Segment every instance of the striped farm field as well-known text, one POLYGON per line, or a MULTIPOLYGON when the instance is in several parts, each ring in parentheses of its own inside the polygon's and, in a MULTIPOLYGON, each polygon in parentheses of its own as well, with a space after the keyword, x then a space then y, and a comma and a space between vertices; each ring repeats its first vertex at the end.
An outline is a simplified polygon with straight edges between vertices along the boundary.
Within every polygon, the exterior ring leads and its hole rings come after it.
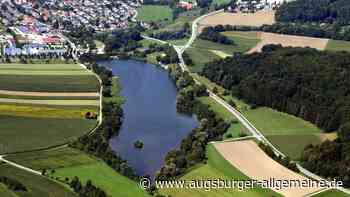
POLYGON ((22 99, 14 99, 0 98, 0 103, 17 103, 24 104, 43 105, 52 105, 71 106, 99 106, 100 103, 99 100, 40 100, 22 99))
POLYGON ((84 68, 76 64, 0 64, 0 70, 4 70, 2 69, 9 70, 84 70, 84 68))
POLYGON ((0 90, 20 91, 35 92, 99 92, 99 83, 97 79, 94 75, 67 76, 55 75, 48 76, 42 75, 0 75, 0 90))
POLYGON ((10 153, 45 148, 66 143, 79 137, 91 131, 96 125, 96 120, 89 120, 81 118, 37 118, 17 116, 0 115, 0 153, 10 153))
POLYGON ((18 91, 39 92, 98 92, 99 86, 98 81, 96 77, 93 73, 88 71, 80 65, 76 64, 0 64, 0 90, 18 91))
POLYGON ((25 117, 40 118, 55 118, 59 119, 80 118, 84 118, 86 113, 89 112, 93 112, 97 114, 98 112, 98 107, 94 107, 92 106, 88 107, 82 106, 84 107, 76 106, 61 106, 31 105, 9 104, 1 104, 0 102, 0 115, 8 115, 25 117))

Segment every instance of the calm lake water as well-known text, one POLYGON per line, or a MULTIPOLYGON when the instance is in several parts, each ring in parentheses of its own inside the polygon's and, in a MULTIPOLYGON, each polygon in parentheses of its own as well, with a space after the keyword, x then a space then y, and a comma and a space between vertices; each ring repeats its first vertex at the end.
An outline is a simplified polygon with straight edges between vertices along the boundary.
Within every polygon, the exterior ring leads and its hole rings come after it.
POLYGON ((147 174, 153 176, 156 171, 162 166, 166 153, 172 149, 179 146, 182 139, 185 138, 190 131, 197 126, 197 121, 195 118, 180 114, 176 112, 176 95, 177 91, 175 86, 169 77, 167 72, 150 64, 131 60, 114 60, 101 62, 99 63, 112 69, 114 75, 119 77, 119 81, 122 87, 121 94, 126 100, 122 107, 124 111, 124 121, 119 135, 111 139, 110 142, 112 149, 119 153, 124 160, 125 158, 139 175, 143 175, 147 174), (144 142, 144 149, 134 149, 134 143, 137 139, 144 142))

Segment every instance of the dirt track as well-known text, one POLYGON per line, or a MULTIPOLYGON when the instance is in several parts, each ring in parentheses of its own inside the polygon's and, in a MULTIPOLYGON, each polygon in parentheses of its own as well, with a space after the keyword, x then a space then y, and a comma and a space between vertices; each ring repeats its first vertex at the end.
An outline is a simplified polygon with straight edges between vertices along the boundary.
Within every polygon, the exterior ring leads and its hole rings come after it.
POLYGON ((205 18, 199 22, 199 33, 204 27, 209 26, 213 26, 221 24, 222 25, 238 25, 251 26, 255 26, 257 27, 266 24, 270 25, 275 23, 275 12, 273 11, 267 12, 259 11, 261 12, 251 13, 233 13, 223 12, 213 15, 209 16, 205 18))
POLYGON ((258 37, 262 40, 256 46, 246 53, 261 52, 263 46, 270 44, 280 44, 285 47, 309 47, 314 48, 320 50, 324 50, 326 47, 329 40, 327 39, 316 38, 310 37, 299 36, 287 35, 273 33, 259 32, 258 33, 258 37))
MULTIPOLYGON (((252 179, 259 180, 268 180, 271 178, 282 180, 308 180, 308 179, 286 168, 275 161, 266 155, 258 146, 254 141, 250 140, 240 141, 217 143, 214 144, 215 148, 222 154, 222 156, 243 173, 252 179)), ((295 187, 293 188, 284 188, 280 190, 276 188, 271 188, 275 191, 281 194, 286 197, 301 197, 314 192, 320 190, 320 188, 299 188, 295 187)))
POLYGON ((0 95, 4 95, 21 96, 38 96, 57 97, 98 97, 100 93, 96 92, 76 92, 72 93, 66 92, 32 92, 16 91, 0 90, 0 95))

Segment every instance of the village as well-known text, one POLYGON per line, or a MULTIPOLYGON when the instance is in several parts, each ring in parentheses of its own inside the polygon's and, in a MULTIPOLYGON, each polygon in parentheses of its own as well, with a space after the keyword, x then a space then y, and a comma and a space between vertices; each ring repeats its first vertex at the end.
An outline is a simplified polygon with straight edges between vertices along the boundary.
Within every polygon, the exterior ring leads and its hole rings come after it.
POLYGON ((133 21, 136 14, 136 8, 141 5, 136 1, 129 0, 119 1, 105 0, 101 1, 81 0, 77 1, 69 0, 49 0, 45 1, 23 0, 0 0, 0 23, 4 27, 2 31, 0 29, 0 47, 1 49, 0 56, 36 55, 47 54, 52 54, 60 56, 66 53, 71 47, 67 38, 63 35, 67 30, 71 30, 75 28, 88 28, 94 31, 107 31, 115 29, 123 29, 128 27, 129 21, 133 21))

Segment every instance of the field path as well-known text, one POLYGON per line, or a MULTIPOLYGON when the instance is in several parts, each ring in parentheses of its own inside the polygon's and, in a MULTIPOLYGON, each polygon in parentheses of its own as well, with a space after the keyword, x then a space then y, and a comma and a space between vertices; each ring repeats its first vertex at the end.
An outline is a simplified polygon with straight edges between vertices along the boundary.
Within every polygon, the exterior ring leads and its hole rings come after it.
POLYGON ((97 92, 57 92, 32 92, 18 91, 0 90, 0 95, 4 95, 21 96, 31 96, 35 97, 35 96, 54 97, 98 97, 101 95, 97 92))
MULTIPOLYGON (((254 141, 250 140, 246 140, 242 141, 237 141, 221 143, 215 143, 214 146, 223 157, 243 173, 252 179, 261 181, 265 180, 269 180, 273 178, 277 180, 289 180, 306 181, 311 180, 294 172, 288 169, 275 161, 265 154, 254 141)), ((281 194, 286 197, 302 197, 313 193, 323 189, 318 187, 311 188, 293 187, 279 189, 278 187, 273 187, 272 190, 281 194)))

